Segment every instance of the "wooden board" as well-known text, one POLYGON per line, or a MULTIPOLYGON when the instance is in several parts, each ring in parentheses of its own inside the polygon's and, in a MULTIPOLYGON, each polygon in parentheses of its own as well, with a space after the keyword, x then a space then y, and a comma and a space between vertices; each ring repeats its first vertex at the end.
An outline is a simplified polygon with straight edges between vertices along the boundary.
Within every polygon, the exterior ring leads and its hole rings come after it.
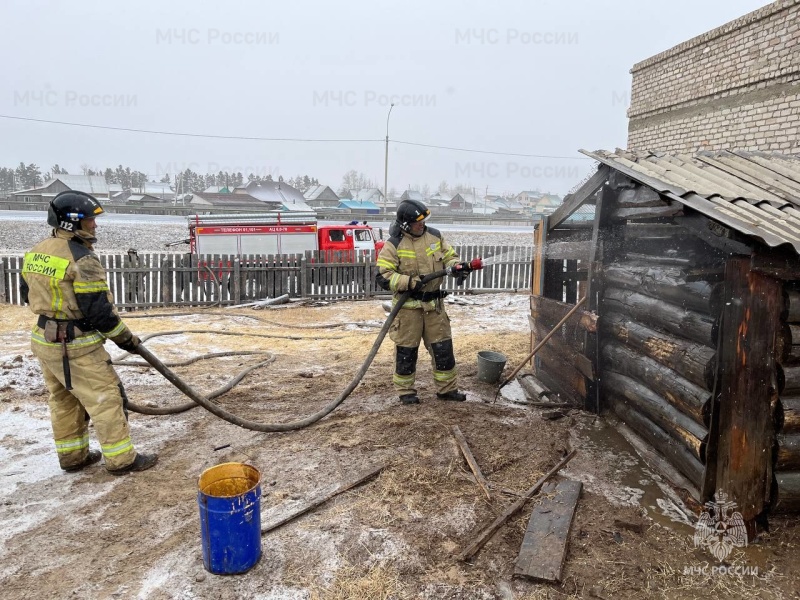
POLYGON ((731 258, 726 265, 726 297, 738 299, 726 304, 723 309, 720 348, 720 379, 719 432, 716 471, 716 488, 724 490, 737 505, 745 521, 750 521, 761 513, 769 500, 772 477, 772 454, 769 450, 774 440, 772 402, 777 399, 777 374, 775 360, 775 346, 780 315, 784 305, 782 283, 776 279, 751 271, 749 258, 731 258))
POLYGON ((548 230, 555 228, 564 221, 593 195, 604 183, 608 175, 609 169, 602 164, 596 173, 573 194, 568 194, 564 201, 552 214, 547 225, 548 230))
POLYGON ((560 582, 567 548, 569 533, 581 491, 581 481, 563 480, 557 485, 551 484, 543 490, 543 494, 556 493, 553 497, 545 498, 532 512, 516 563, 514 574, 538 580, 553 582, 560 582))

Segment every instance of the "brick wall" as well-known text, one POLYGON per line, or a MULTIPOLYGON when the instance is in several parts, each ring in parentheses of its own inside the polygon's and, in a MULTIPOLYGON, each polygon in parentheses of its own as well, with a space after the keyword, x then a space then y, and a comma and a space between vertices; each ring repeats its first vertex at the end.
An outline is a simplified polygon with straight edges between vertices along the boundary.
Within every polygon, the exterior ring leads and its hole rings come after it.
POLYGON ((632 89, 629 116, 628 148, 632 150, 649 150, 686 153, 731 148, 800 154, 800 0, 780 0, 635 65, 632 70, 632 89))

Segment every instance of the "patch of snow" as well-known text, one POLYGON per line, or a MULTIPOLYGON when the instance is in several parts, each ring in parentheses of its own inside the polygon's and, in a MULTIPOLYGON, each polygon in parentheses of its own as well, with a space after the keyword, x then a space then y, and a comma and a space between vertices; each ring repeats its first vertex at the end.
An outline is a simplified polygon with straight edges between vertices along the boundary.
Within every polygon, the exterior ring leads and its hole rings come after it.
POLYGON ((500 390, 500 397, 510 402, 517 404, 525 404, 528 400, 524 390, 518 381, 515 379, 500 390))
POLYGON ((520 323, 527 323, 530 312, 530 299, 528 294, 518 294, 505 293, 489 295, 478 299, 469 298, 475 305, 448 304, 447 311, 451 318, 455 337, 460 333, 481 333, 487 331, 500 333, 505 332, 520 332, 520 323), (459 319, 458 315, 463 311, 469 313, 469 319, 459 319))
POLYGON ((155 567, 149 570, 145 576, 142 586, 135 597, 140 600, 145 600, 151 597, 155 593, 167 589, 171 590, 173 598, 199 598, 200 596, 193 593, 191 589, 191 584, 186 582, 187 558, 185 549, 182 548, 160 557, 155 567))
POLYGON ((309 600, 311 597, 310 592, 307 590, 282 586, 275 586, 266 594, 260 594, 253 596, 254 600, 309 600))
POLYGON ((476 523, 476 516, 473 504, 461 503, 455 506, 448 512, 429 519, 431 526, 436 528, 447 535, 462 535, 472 530, 476 523))
MULTIPOLYGON (((53 445, 49 420, 33 417, 22 412, 5 412, 0 415, 0 424, 3 430, 9 432, 2 438, 3 444, 0 448, 0 480, 3 484, 0 488, 0 520, 3 524, 3 534, 0 538, 0 565, 6 551, 5 542, 18 534, 36 527, 60 514, 73 514, 77 509, 102 497, 112 489, 115 482, 110 482, 94 487, 94 491, 87 492, 87 487, 82 485, 80 494, 75 494, 73 488, 76 482, 80 481, 81 474, 66 474, 60 468, 53 445), (47 480, 47 494, 23 503, 13 502, 10 498, 20 485, 40 484, 47 480)), ((0 579, 8 574, 5 570, 0 570, 0 579)))
POLYGON ((0 488, 0 498, 11 496, 19 484, 39 482, 62 474, 55 451, 49 418, 31 415, 24 411, 5 411, 0 414, 0 426, 5 433, 0 448, 0 477, 3 484, 0 488))
POLYGON ((409 549, 406 543, 401 540, 396 540, 392 534, 386 529, 378 529, 368 528, 359 535, 358 543, 366 549, 370 555, 369 564, 374 565, 391 558, 396 558, 406 553, 409 549))
POLYGON ((39 388, 44 389, 41 369, 38 360, 34 358, 30 350, 23 352, 0 356, 0 392, 5 389, 12 389, 26 392, 39 388))

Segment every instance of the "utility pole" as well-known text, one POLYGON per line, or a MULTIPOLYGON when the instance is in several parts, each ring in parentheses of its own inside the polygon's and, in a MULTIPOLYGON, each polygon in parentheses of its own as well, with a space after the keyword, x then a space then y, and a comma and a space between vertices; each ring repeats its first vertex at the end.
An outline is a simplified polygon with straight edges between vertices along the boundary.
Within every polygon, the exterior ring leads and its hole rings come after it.
POLYGON ((384 196, 383 200, 384 208, 384 213, 386 213, 388 198, 387 199, 388 189, 388 155, 389 133, 389 119, 392 110, 394 106, 393 102, 390 107, 389 111, 387 115, 386 127, 385 148, 385 167, 384 190, 384 196))

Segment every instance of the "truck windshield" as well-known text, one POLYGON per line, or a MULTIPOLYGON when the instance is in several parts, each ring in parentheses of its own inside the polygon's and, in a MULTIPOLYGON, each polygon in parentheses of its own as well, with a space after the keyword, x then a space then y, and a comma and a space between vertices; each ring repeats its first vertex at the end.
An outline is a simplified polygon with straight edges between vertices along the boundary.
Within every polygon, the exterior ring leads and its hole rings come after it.
POLYGON ((355 237, 357 241, 371 241, 371 238, 370 231, 366 230, 356 230, 355 233, 355 237))

